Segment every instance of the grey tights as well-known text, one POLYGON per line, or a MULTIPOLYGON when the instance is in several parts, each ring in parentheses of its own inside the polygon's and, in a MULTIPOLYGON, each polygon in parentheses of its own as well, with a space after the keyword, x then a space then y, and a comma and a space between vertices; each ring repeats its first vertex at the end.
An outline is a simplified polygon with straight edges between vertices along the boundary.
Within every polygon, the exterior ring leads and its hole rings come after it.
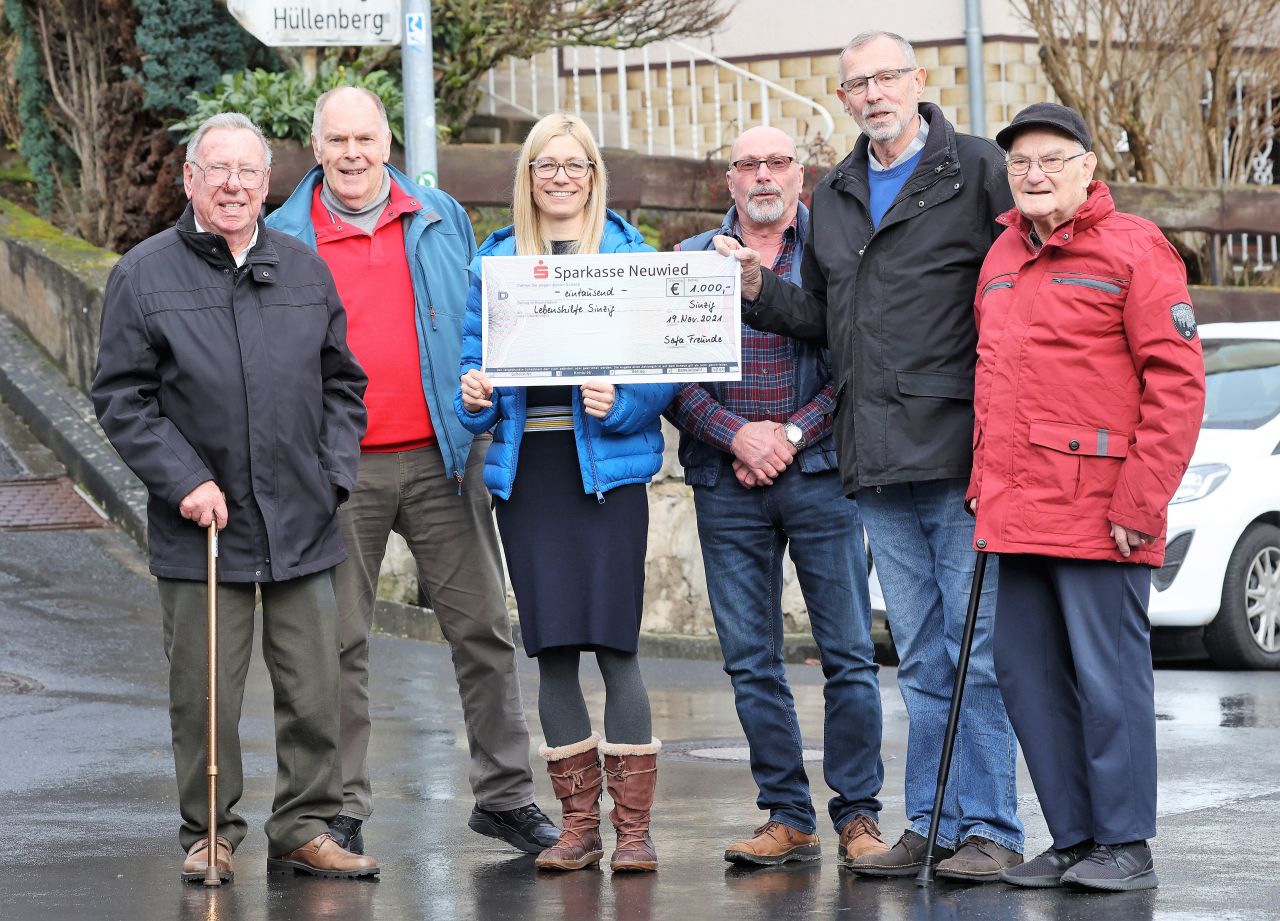
MULTIPOLYGON (((543 650, 537 657, 540 675, 538 707, 544 736, 549 747, 561 747, 586 739, 591 735, 591 723, 579 679, 580 650, 572 648, 558 647, 543 650)), ((649 702, 636 655, 605 649, 597 649, 595 655, 605 686, 605 737, 609 742, 621 744, 649 744, 652 738, 651 716, 649 702)))

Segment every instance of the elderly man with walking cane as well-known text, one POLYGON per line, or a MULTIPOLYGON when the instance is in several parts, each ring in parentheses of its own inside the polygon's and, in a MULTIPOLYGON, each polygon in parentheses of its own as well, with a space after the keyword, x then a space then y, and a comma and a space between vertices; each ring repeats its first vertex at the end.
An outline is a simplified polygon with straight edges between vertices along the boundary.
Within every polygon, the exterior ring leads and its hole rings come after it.
POLYGON ((1097 162, 1088 127, 1078 111, 1055 104, 1039 102, 1022 110, 996 138, 1007 154, 1007 174, 1016 207, 998 218, 1006 228, 986 257, 976 295, 978 346, 973 469, 966 499, 976 515, 975 547, 1000 555, 994 637, 996 676, 1054 842, 1043 854, 1000 875, 1017 886, 1122 891, 1155 888, 1157 881, 1148 841, 1156 832, 1156 719, 1147 609, 1153 568, 1163 564, 1168 503, 1182 478, 1196 443, 1205 401, 1204 366, 1182 260, 1157 227, 1147 220, 1117 211, 1106 184, 1092 179, 1097 162))
POLYGON ((345 556, 336 510, 353 488, 365 412, 361 397, 367 380, 346 346, 345 314, 326 266, 311 250, 258 220, 270 177, 270 150, 260 130, 244 115, 226 112, 204 121, 188 143, 183 182, 190 204, 174 226, 139 244, 121 259, 109 277, 103 308, 101 344, 92 397, 102 426, 122 457, 147 487, 150 570, 157 576, 169 666, 171 729, 182 821, 178 839, 187 853, 181 877, 202 882, 211 862, 221 882, 233 879, 231 856, 246 834, 246 821, 234 811, 243 787, 238 727, 259 594, 263 610, 263 653, 274 689, 278 781, 267 831, 269 871, 337 877, 375 876, 378 864, 339 847, 326 828, 340 808, 337 614, 331 571, 345 556), (207 662, 207 528, 219 528, 217 660, 207 662), (217 666, 216 735, 222 739, 215 808, 208 808, 206 674, 217 666))

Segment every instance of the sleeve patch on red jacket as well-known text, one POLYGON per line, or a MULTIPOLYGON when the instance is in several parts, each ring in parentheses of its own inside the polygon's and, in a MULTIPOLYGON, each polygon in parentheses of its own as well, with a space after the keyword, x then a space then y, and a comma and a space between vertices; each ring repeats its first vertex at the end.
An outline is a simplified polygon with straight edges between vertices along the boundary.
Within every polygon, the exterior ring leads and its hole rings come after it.
POLYGON ((1170 310, 1173 323, 1177 331, 1185 340, 1189 341, 1196 337, 1197 327, 1192 305, 1186 302, 1178 302, 1171 306, 1170 310))

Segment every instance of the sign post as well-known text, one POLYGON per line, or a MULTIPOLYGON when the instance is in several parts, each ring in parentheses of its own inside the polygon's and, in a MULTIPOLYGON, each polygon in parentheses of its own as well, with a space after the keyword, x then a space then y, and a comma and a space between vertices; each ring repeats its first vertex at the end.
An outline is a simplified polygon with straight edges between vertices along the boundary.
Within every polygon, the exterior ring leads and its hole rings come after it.
POLYGON ((432 188, 438 187, 434 78, 430 0, 404 0, 404 40, 402 44, 402 66, 404 86, 406 172, 416 183, 432 188))
POLYGON ((401 45, 404 94, 404 130, 407 172, 415 182, 433 188, 438 187, 434 78, 430 0, 338 0, 227 0, 228 10, 244 28, 268 46, 401 45))
POLYGON ((400 0, 227 0, 228 10, 244 28, 268 46, 332 46, 395 45, 400 43, 400 0))

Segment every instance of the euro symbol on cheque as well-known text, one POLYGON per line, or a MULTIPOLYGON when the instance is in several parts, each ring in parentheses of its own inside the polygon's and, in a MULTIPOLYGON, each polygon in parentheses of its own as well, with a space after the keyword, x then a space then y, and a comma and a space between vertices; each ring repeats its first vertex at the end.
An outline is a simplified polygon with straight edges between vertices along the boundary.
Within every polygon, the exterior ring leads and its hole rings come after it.
POLYGON ((678 296, 679 292, 679 281, 672 281, 670 289, 670 294, 678 296))

